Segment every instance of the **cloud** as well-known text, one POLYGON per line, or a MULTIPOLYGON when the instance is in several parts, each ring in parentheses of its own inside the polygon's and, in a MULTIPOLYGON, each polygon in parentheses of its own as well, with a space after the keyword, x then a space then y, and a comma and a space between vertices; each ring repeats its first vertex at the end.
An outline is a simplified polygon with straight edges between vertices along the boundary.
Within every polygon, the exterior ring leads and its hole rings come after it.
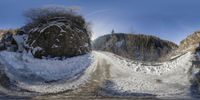
POLYGON ((106 13, 112 10, 110 9, 103 9, 101 10, 97 10, 90 13, 86 15, 86 17, 90 17, 98 14, 106 13))

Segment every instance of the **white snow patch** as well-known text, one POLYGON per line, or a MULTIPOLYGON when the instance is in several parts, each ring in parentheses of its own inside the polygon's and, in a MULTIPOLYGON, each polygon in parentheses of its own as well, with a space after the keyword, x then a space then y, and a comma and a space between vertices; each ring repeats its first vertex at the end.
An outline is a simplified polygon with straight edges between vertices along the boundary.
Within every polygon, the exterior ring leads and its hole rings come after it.
POLYGON ((59 34, 58 36, 63 36, 63 34, 59 34))
POLYGON ((37 27, 30 30, 29 32, 37 32, 35 31, 42 33, 43 32, 50 27, 55 26, 59 28, 60 30, 60 32, 64 33, 68 33, 63 29, 67 29, 74 32, 78 33, 82 32, 83 34, 83 30, 82 30, 78 28, 76 26, 74 30, 73 28, 72 30, 71 25, 69 22, 68 24, 58 21, 51 21, 53 22, 49 22, 48 24, 41 27, 37 27))
POLYGON ((18 46, 18 51, 23 51, 24 49, 23 45, 25 40, 29 37, 25 34, 22 35, 14 35, 13 37, 16 42, 18 46))
POLYGON ((59 46, 55 44, 53 44, 51 48, 58 48, 59 46))
POLYGON ((37 52, 43 50, 42 48, 37 46, 38 47, 36 47, 32 49, 32 53, 33 55, 37 52))
POLYGON ((33 28, 27 33, 33 33, 39 30, 39 28, 37 27, 33 28))
POLYGON ((120 48, 124 42, 124 40, 120 40, 122 41, 117 41, 115 44, 116 46, 120 48))
POLYGON ((56 26, 60 28, 60 32, 67 32, 63 30, 62 26, 67 26, 63 23, 61 22, 57 22, 55 21, 50 23, 45 27, 39 28, 41 29, 40 32, 41 34, 43 32, 48 28, 52 26, 56 26))
POLYGON ((88 47, 90 45, 87 43, 85 43, 84 47, 88 47))
POLYGON ((61 30, 60 32, 66 33, 66 31, 62 29, 61 30))
POLYGON ((56 39, 56 42, 60 42, 60 40, 58 39, 56 39))
POLYGON ((76 32, 80 33, 78 32, 83 33, 84 33, 83 30, 81 30, 77 28, 75 28, 76 32))

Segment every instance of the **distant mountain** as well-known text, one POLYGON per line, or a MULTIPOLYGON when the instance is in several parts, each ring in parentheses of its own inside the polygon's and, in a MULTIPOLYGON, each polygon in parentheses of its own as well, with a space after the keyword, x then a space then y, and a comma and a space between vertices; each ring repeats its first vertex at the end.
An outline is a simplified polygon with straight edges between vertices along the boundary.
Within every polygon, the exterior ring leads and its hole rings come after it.
POLYGON ((157 61, 161 58, 162 58, 172 51, 178 48, 178 46, 174 43, 169 41, 163 40, 157 37, 153 36, 138 34, 129 34, 119 33, 115 33, 113 34, 105 35, 100 37, 93 41, 93 49, 96 50, 106 51, 111 52, 120 56, 135 60, 148 61, 157 61))

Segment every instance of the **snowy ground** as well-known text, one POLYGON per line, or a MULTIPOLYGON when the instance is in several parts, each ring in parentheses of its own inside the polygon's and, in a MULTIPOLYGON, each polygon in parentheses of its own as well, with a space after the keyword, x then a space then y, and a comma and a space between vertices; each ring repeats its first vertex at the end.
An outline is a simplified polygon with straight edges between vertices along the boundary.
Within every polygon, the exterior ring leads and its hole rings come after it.
POLYGON ((32 57, 25 54, 16 53, 4 51, 0 53, 0 62, 5 66, 5 71, 10 79, 15 81, 15 85, 21 88, 32 91, 44 93, 54 93, 68 90, 78 88, 91 81, 94 81, 98 83, 105 83, 106 80, 113 84, 102 84, 98 87, 100 87, 113 92, 117 91, 119 93, 137 93, 150 94, 155 95, 159 97, 185 97, 189 96, 189 89, 191 85, 189 81, 190 76, 189 72, 192 66, 192 60, 194 60, 194 54, 189 52, 172 59, 171 61, 160 63, 144 63, 132 61, 115 55, 111 53, 105 52, 101 52, 93 51, 92 53, 81 56, 66 59, 62 60, 50 59, 36 59, 32 57))

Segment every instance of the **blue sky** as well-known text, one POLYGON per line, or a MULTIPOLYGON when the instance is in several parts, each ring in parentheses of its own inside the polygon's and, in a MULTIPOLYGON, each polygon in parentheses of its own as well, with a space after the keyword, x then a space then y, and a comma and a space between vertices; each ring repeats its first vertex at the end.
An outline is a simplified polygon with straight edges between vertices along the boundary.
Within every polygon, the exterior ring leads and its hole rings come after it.
POLYGON ((200 0, 0 0, 0 28, 15 28, 23 26, 25 23, 25 19, 23 16, 23 12, 31 8, 40 7, 48 5, 60 5, 68 7, 71 6, 79 6, 80 10, 79 12, 84 16, 86 20, 92 23, 92 29, 94 33, 93 38, 106 34, 110 33, 113 28, 117 32, 140 33, 154 35, 159 37, 163 39, 170 40, 178 43, 187 36, 193 32, 200 29, 200 15, 199 11, 200 7, 200 0))

